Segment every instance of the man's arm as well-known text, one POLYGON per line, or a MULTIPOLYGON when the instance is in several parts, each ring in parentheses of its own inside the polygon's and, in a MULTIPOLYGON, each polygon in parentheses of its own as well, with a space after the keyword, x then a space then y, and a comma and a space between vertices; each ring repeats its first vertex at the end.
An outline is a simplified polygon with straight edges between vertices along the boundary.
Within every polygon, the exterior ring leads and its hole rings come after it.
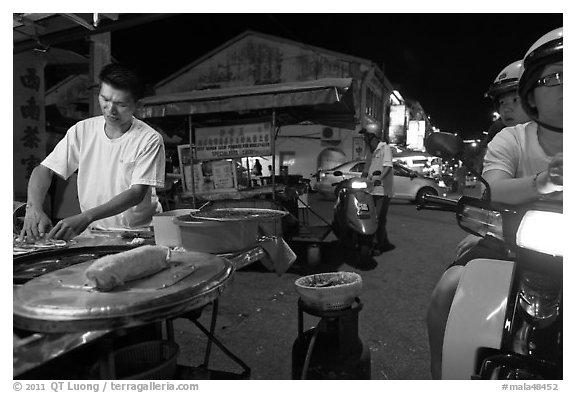
POLYGON ((148 190, 149 186, 145 185, 137 184, 116 196, 109 201, 103 204, 71 217, 66 218, 58 222, 50 232, 47 238, 52 238, 68 240, 76 236, 86 229, 92 222, 105 218, 119 214, 140 203, 146 195, 148 190))
POLYGON ((382 185, 382 181, 389 175, 392 169, 392 167, 387 166, 383 166, 382 168, 381 175, 374 181, 374 185, 377 186, 382 185))
POLYGON ((563 191, 563 186, 562 171, 563 161, 562 152, 553 158, 546 171, 542 171, 538 175, 519 178, 514 178, 504 171, 496 169, 486 171, 483 176, 490 186, 492 201, 516 205, 535 201, 544 195, 559 191, 563 191), (560 181, 555 181, 555 173, 559 174, 560 181))
POLYGON ((42 236, 52 227, 52 222, 43 209, 44 200, 52 181, 54 172, 48 168, 42 165, 38 165, 32 172, 28 185, 26 211, 23 228, 20 234, 19 240, 23 240, 25 237, 33 241, 42 236))

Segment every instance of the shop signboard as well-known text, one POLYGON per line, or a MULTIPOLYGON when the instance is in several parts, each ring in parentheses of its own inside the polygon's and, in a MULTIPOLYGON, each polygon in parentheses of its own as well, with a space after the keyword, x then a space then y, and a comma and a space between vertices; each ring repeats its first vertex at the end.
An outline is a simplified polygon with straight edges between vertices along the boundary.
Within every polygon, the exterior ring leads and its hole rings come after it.
POLYGON ((254 124, 247 124, 227 126, 195 128, 196 156, 197 160, 210 160, 271 155, 272 151, 272 128, 270 123, 258 123, 254 124))
MULTIPOLYGON (((237 188, 237 180, 234 160, 228 159, 218 160, 200 162, 194 165, 194 192, 198 194, 218 192, 234 192, 237 188)), ((184 189, 188 192, 192 192, 192 174, 190 162, 190 149, 189 145, 179 145, 178 150, 180 169, 180 173, 184 173, 184 189)))
POLYGON ((352 158, 355 160, 363 159, 366 155, 364 138, 362 137, 354 137, 353 140, 353 145, 352 158))

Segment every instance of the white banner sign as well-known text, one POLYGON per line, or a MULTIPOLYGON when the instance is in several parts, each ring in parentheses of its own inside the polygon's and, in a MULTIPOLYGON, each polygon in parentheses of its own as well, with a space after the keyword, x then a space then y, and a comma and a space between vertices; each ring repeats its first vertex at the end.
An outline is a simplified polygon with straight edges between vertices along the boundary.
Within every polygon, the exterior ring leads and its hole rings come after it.
POLYGON ((270 155, 272 151, 272 129, 270 123, 259 123, 257 124, 248 124, 228 126, 199 128, 195 129, 196 151, 196 158, 199 160, 208 160, 254 156, 263 156, 270 155))

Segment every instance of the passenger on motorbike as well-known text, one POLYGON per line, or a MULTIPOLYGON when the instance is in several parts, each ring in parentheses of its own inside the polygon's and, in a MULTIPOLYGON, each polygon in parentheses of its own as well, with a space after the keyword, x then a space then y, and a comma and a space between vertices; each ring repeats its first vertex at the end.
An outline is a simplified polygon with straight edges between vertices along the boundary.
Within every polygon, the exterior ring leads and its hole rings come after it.
MULTIPOLYGON (((544 35, 531 46, 523 60, 524 69, 519 82, 518 90, 523 108, 533 121, 506 128, 497 134, 489 145, 484 162, 483 176, 491 186, 491 201, 515 205, 532 202, 542 198, 562 199, 563 181, 563 29, 559 28, 544 35)), ((441 379, 442 348, 444 333, 452 301, 465 265, 468 261, 480 257, 487 258, 506 259, 503 247, 494 240, 488 237, 448 267, 433 291, 428 311, 428 330, 431 355, 431 372, 434 379, 441 379)))
MULTIPOLYGON (((485 156, 487 145, 494 137, 499 132, 505 127, 510 127, 530 121, 530 118, 523 108, 518 93, 518 83, 522 70, 523 72, 522 60, 518 60, 510 64, 500 71, 484 96, 491 99, 495 109, 500 116, 491 126, 485 139, 480 145, 480 155, 485 156)), ((456 259, 460 258, 463 254, 477 244, 481 239, 480 237, 470 234, 463 239, 456 247, 456 259)))

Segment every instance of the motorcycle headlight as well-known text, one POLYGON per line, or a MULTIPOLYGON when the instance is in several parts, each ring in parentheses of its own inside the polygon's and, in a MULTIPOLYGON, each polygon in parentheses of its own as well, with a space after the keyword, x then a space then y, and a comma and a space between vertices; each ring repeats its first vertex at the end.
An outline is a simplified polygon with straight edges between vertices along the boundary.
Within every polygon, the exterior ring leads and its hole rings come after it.
POLYGON ((563 240, 564 230, 563 214, 555 212, 533 210, 529 210, 523 217, 516 234, 516 242, 518 246, 524 248, 554 256, 563 256, 564 241, 563 240))
POLYGON ((354 189, 366 189, 368 186, 366 182, 362 181, 353 181, 351 184, 351 188, 354 189))

